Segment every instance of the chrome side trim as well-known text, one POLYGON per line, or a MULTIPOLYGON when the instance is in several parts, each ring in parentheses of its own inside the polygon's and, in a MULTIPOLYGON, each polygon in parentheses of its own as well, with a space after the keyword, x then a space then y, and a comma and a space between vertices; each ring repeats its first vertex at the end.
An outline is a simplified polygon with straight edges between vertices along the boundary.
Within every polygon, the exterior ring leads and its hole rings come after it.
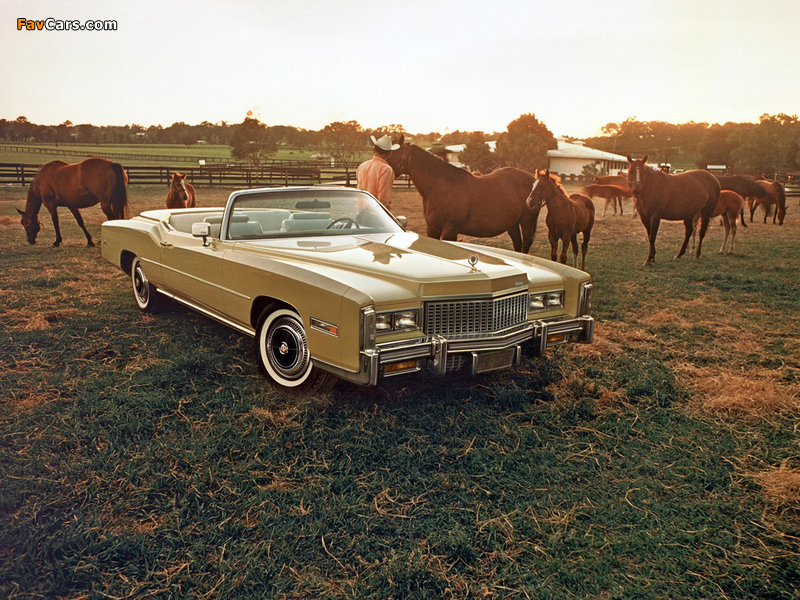
POLYGON ((242 333, 251 337, 255 337, 256 333, 254 329, 240 324, 225 317, 212 309, 205 307, 183 297, 167 291, 159 287, 156 287, 157 291, 167 297, 194 310, 242 333))

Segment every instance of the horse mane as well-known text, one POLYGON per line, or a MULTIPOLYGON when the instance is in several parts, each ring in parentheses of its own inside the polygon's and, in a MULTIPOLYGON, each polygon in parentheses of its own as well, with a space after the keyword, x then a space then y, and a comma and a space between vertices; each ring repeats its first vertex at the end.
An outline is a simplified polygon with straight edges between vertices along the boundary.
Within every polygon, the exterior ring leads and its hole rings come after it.
MULTIPOLYGON (((549 177, 551 181, 556 189, 558 194, 564 199, 569 199, 569 195, 564 187, 563 187, 560 176, 554 173, 549 173, 549 177)), ((547 172, 544 170, 537 170, 536 176, 538 177, 540 173, 541 174, 547 172)))
POLYGON ((412 154, 412 159, 417 160, 419 164, 424 164, 427 171, 434 175, 445 179, 451 183, 459 183, 465 179, 474 177, 471 173, 446 161, 414 144, 409 144, 409 148, 412 154))

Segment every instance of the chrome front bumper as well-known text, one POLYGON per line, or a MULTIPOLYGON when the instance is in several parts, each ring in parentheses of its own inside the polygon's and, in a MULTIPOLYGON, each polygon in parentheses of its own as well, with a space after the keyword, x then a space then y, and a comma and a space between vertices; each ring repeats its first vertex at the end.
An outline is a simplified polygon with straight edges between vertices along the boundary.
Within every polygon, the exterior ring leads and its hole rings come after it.
POLYGON ((594 329, 594 320, 590 315, 576 318, 531 321, 509 333, 475 338, 449 339, 439 336, 431 336, 404 341, 375 344, 374 348, 366 348, 361 351, 361 369, 356 373, 342 371, 323 364, 316 364, 321 368, 329 371, 343 379, 363 385, 376 385, 380 378, 417 371, 427 368, 441 374, 448 372, 449 358, 461 355, 471 361, 473 374, 481 371, 478 358, 483 354, 513 349, 512 365, 518 364, 524 354, 541 355, 549 348, 570 343, 592 343, 594 329), (385 367, 392 364, 415 361, 416 368, 406 368, 390 375, 385 373, 385 367))

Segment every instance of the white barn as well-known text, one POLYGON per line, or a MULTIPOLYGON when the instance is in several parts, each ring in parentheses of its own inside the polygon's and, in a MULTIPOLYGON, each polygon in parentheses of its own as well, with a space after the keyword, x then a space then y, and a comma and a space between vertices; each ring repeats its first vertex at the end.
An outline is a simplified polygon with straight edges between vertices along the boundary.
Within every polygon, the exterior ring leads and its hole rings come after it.
MULTIPOLYGON (((557 149, 547 151, 551 171, 560 175, 581 176, 584 166, 589 165, 596 166, 601 173, 609 175, 616 175, 621 170, 627 170, 627 157, 587 147, 582 141, 568 142, 559 138, 557 149)), ((463 167, 458 158, 458 154, 465 149, 466 143, 456 145, 437 145, 431 148, 431 152, 458 167, 463 167)), ((491 151, 495 150, 496 142, 492 141, 486 143, 491 151)))
POLYGON ((550 162, 550 170, 561 175, 581 175, 585 165, 595 166, 602 174, 615 175, 621 170, 627 170, 628 165, 626 157, 619 155, 587 147, 581 141, 569 142, 559 139, 557 149, 546 151, 550 162))

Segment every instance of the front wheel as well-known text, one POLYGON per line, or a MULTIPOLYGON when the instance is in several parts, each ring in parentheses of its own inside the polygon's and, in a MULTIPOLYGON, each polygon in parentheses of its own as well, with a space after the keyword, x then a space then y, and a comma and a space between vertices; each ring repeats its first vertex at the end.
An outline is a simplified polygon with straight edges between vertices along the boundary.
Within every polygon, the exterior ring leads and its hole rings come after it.
POLYGON ((133 295, 137 305, 143 312, 157 312, 164 308, 166 302, 166 298, 156 291, 155 287, 147 278, 144 272, 141 261, 137 256, 133 262, 131 270, 131 279, 133 295))
POLYGON ((313 366, 305 332, 300 317, 293 310, 281 309, 271 311, 266 308, 259 318, 255 341, 257 357, 260 369, 275 388, 285 394, 293 396, 310 396, 327 392, 336 384, 336 377, 313 366))

